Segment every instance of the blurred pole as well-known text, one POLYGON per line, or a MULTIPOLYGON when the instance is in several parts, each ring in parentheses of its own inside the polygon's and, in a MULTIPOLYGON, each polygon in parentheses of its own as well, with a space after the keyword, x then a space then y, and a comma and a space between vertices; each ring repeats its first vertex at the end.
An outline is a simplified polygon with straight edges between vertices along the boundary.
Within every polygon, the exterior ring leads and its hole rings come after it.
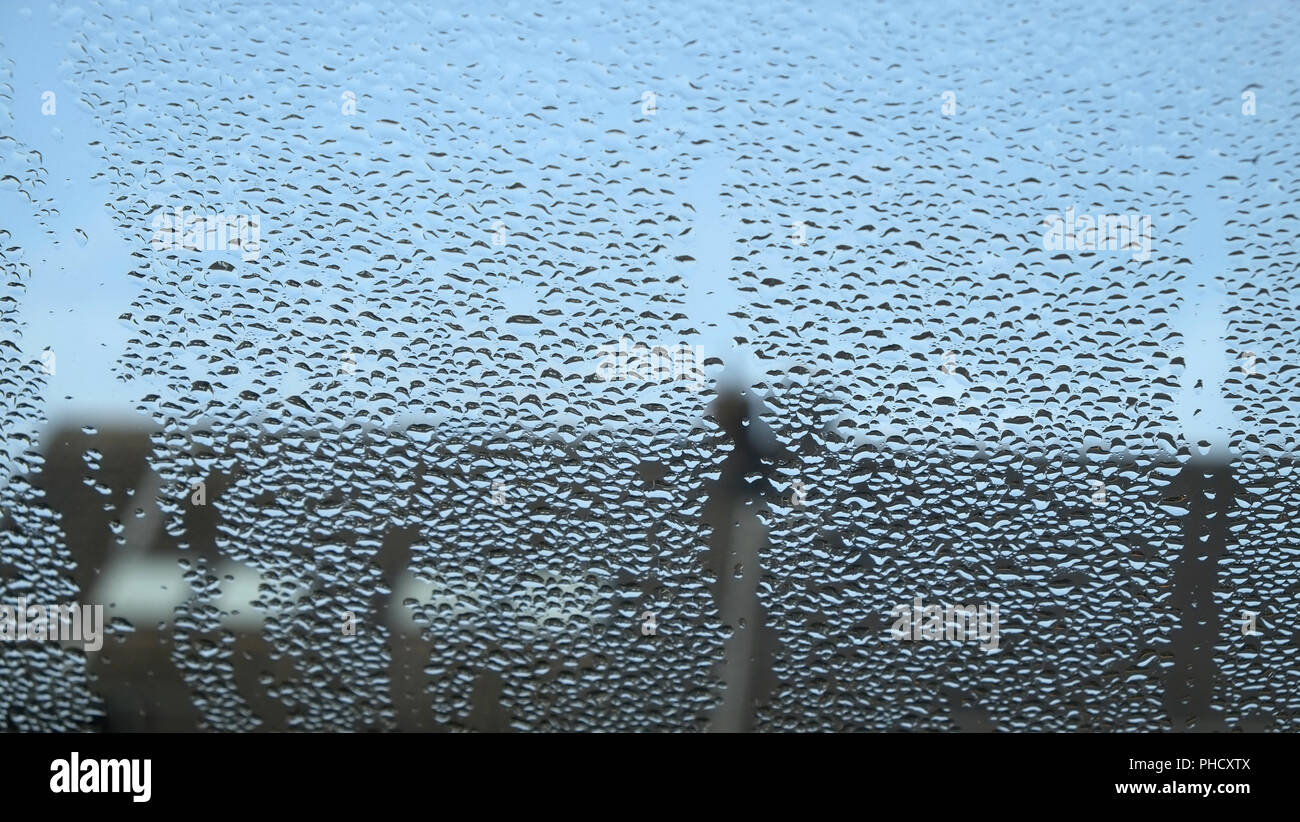
POLYGON ((714 417, 736 446, 722 462, 720 476, 704 508, 704 520, 714 527, 710 543, 710 566, 717 579, 714 591, 721 621, 733 630, 724 647, 725 661, 720 675, 725 687, 723 699, 713 715, 712 728, 715 732, 744 732, 752 729, 762 663, 759 636, 765 615, 758 598, 761 553, 767 546, 767 530, 757 516, 771 466, 772 449, 757 438, 749 425, 750 410, 747 398, 738 392, 722 393, 711 408, 714 417), (753 487, 745 478, 756 471, 763 476, 753 487))

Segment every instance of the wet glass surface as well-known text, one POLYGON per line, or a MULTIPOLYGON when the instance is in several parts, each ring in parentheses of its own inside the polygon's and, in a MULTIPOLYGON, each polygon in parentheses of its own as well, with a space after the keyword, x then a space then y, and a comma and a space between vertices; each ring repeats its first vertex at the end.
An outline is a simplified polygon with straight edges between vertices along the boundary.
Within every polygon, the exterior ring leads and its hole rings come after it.
POLYGON ((1284 3, 1126 4, 1116 7, 989 3, 752 5, 224 4, 90 2, 77 6, 15 5, 0 28, 0 602, 102 604, 103 647, 16 635, 0 644, 0 718, 10 730, 1295 730, 1300 698, 1296 635, 1298 341, 1297 6, 1284 3), (969 605, 968 632, 931 637, 931 606, 969 605))

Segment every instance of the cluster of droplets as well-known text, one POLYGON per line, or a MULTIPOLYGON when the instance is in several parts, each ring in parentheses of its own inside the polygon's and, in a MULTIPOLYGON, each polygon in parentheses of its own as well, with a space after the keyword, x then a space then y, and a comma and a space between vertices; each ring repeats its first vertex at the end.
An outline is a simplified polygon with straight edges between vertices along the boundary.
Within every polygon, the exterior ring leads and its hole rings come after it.
MULTIPOLYGON (((1293 724, 1298 704, 1274 675, 1295 661, 1294 633, 1280 619, 1294 592, 1294 434, 1297 424, 1295 264, 1297 154, 1285 125, 1300 101, 1283 87, 1254 86, 1274 113, 1244 117, 1236 95, 1261 78, 1286 77, 1296 55, 1279 26, 1213 26, 1200 8, 1170 26, 1164 7, 1000 11, 959 3, 942 15, 880 3, 865 11, 749 7, 721 19, 702 7, 606 12, 556 3, 524 16, 474 6, 322 9, 286 2, 247 16, 209 7, 178 13, 91 5, 80 21, 73 75, 107 137, 98 145, 115 217, 131 240, 137 294, 120 318, 132 331, 117 367, 155 428, 147 464, 158 480, 157 508, 190 590, 168 627, 171 658, 201 728, 707 729, 735 666, 751 667, 757 729, 1155 729, 1218 719, 1226 727, 1293 724), (700 345, 710 386, 727 368, 746 375, 752 429, 772 438, 741 504, 766 530, 757 568, 709 550, 730 540, 730 509, 705 510, 732 487, 723 459, 743 447, 721 433, 705 394, 678 380, 599 380, 601 351, 625 338, 645 345, 700 345), (888 614, 913 600, 1001 605, 1001 645, 890 642, 888 614), (257 259, 150 247, 153 216, 181 205, 196 213, 258 215, 261 233, 257 259), (1042 219, 1071 207, 1084 214, 1147 214, 1155 227, 1151 258, 1042 248, 1042 219), (1205 583, 1217 611, 1260 610, 1266 632, 1245 645, 1235 621, 1188 645, 1186 587, 1205 583), (257 571, 258 636, 228 628, 224 562, 257 571), (1203 582, 1184 525, 1193 515, 1225 523, 1232 540, 1203 582), (726 625, 719 615, 729 584, 758 573, 756 624, 726 625), (1196 360, 1201 310, 1224 317, 1217 371, 1196 360), (1224 405, 1212 468, 1197 416, 1224 405), (736 631, 762 633, 752 659, 723 658, 736 631), (1216 509, 1225 460, 1242 493, 1216 509), (1186 668, 1222 684, 1185 690, 1172 672, 1186 668), (210 510, 188 502, 195 482, 209 484, 210 510)), ((1 493, 5 562, 52 600, 75 597, 58 524, 20 472, 1 493)), ((2 349, 5 417, 31 418, 41 382, 11 350, 2 349)), ((0 327, 16 335, 25 269, 0 229, 6 289, 0 327)), ((34 160, 1 137, 4 181, 34 192, 34 160)), ((84 685, 42 725, 75 728, 93 699, 84 685)))

